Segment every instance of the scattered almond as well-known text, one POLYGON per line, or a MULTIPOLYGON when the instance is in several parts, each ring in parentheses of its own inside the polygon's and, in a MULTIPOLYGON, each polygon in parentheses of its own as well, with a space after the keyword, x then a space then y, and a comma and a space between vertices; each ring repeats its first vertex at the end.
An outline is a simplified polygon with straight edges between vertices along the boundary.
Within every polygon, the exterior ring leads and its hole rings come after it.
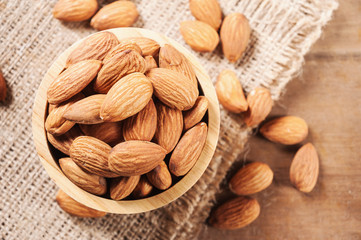
POLYGON ((113 146, 123 141, 122 129, 122 125, 121 122, 105 122, 103 123, 91 125, 85 125, 81 124, 79 125, 81 130, 83 131, 85 135, 94 137, 112 146, 113 146))
POLYGON ((131 37, 133 38, 128 38, 122 39, 122 42, 126 43, 124 42, 132 43, 136 44, 141 48, 143 56, 147 56, 149 55, 154 57, 155 56, 158 54, 160 47, 160 45, 154 40, 149 38, 141 37, 131 37))
POLYGON ((147 176, 149 182, 155 187, 161 190, 163 190, 167 189, 171 186, 172 182, 172 178, 167 166, 165 162, 163 160, 160 164, 151 171, 145 175, 147 176))
POLYGON ((5 78, 4 78, 2 73, 0 69, 0 101, 4 101, 6 97, 7 90, 5 78))
POLYGON ((202 152, 204 146, 206 142, 207 134, 207 123, 202 122, 187 131, 180 140, 174 150, 172 154, 169 162, 169 166, 170 172, 176 176, 182 176, 188 173, 193 166, 194 166, 202 152))
POLYGON ((294 116, 287 116, 283 117, 280 117, 267 122, 260 129, 261 134, 269 140, 275 142, 287 145, 291 145, 300 143, 307 137, 308 133, 308 126, 306 122, 301 118, 294 116))
POLYGON ((81 21, 89 19, 94 15, 98 8, 98 4, 96 0, 59 0, 56 4, 53 9, 53 16, 58 19, 60 20, 72 22, 75 21, 81 21))
POLYGON ((59 159, 59 164, 63 172, 69 179, 71 181, 76 185, 86 191, 97 195, 102 195, 106 193, 107 189, 107 184, 105 178, 84 171, 70 158, 63 158, 59 159))
POLYGON ((100 9, 97 13, 91 20, 91 26, 99 31, 112 28, 125 27, 129 27, 133 25, 137 21, 139 14, 135 4, 130 1, 125 1, 116 1, 107 5, 100 9))
POLYGON ((219 42, 219 38, 218 34, 215 29, 206 23, 199 21, 185 21, 180 24, 180 31, 185 41, 193 50, 201 52, 212 52, 217 46, 219 42))
POLYGON ((261 191, 265 189, 272 183, 273 177, 273 172, 267 164, 259 162, 255 162, 246 165, 237 172, 230 180, 229 185, 230 190, 236 194, 241 195, 250 195, 261 191))
POLYGON ((206 23, 213 27, 216 30, 218 30, 221 24, 222 20, 222 12, 219 4, 217 0, 189 0, 189 4, 190 10, 193 16, 198 20, 206 23))
POLYGON ((184 112, 183 111, 184 126, 184 130, 187 130, 199 123, 202 119, 207 111, 208 107, 208 101, 206 97, 204 96, 199 96, 196 101, 194 105, 191 109, 184 112))
POLYGON ((311 192, 317 183, 317 179, 319 174, 319 161, 316 149, 315 148, 312 143, 307 143, 298 150, 291 164, 290 171, 290 179, 293 185, 299 190, 303 192, 311 192))
POLYGON ((223 70, 219 75, 215 86, 217 95, 219 101, 223 106, 225 108, 229 111, 236 113, 238 113, 246 111, 248 107, 248 104, 244 95, 242 87, 240 82, 236 75, 233 71, 229 70, 223 70))
POLYGON ((50 104, 58 104, 67 100, 77 94, 85 88, 96 76, 101 67, 101 61, 95 60, 85 60, 71 65, 56 78, 51 84, 48 89, 47 94, 47 99, 50 104))
POLYGON ((160 146, 154 143, 150 142, 142 141, 137 141, 133 140, 121 143, 115 146, 112 150, 109 157, 109 168, 114 172, 122 176, 130 176, 141 175, 146 173, 150 171, 160 164, 166 155, 166 151, 160 146))
POLYGON ((153 88, 151 83, 147 77, 146 78, 144 74, 136 72, 128 75, 119 80, 109 91, 104 101, 100 111, 100 117, 105 121, 112 121, 110 122, 120 121, 134 115, 142 110, 149 102, 152 96, 153 92, 153 88))
POLYGON ((76 125, 73 127, 68 131, 64 134, 60 136, 53 136, 52 134, 48 133, 47 134, 48 141, 57 149, 63 153, 67 155, 69 155, 69 150, 71 145, 75 138, 79 137, 79 136, 83 135, 83 134, 77 125, 76 125))
POLYGON ((110 181, 110 195, 111 199, 118 200, 120 200, 130 195, 138 184, 140 179, 140 176, 129 176, 131 177, 126 177, 112 178, 110 181))
POLYGON ((257 200, 247 197, 238 197, 233 199, 226 202, 217 208, 211 215, 209 222, 211 226, 221 229, 236 229, 244 227, 248 225, 254 221, 258 217, 260 213, 260 206, 257 200))
POLYGON ((225 17, 220 32, 220 36, 222 44, 223 52, 227 59, 231 62, 236 62, 241 57, 247 46, 249 41, 250 37, 251 30, 247 18, 243 14, 239 13, 232 13, 225 17))
POLYGON ((151 69, 156 68, 158 67, 157 63, 153 56, 146 56, 144 57, 146 64, 146 72, 147 72, 151 69))
POLYGON ((273 105, 273 101, 271 97, 271 94, 268 89, 262 88, 263 87, 258 87, 249 93, 247 97, 248 109, 246 113, 245 112, 244 120, 247 125, 251 127, 253 127, 259 124, 260 123, 267 117, 271 110, 273 105))
POLYGON ((69 196, 64 192, 61 190, 59 190, 56 196, 56 200, 59 206, 66 212, 70 214, 78 217, 82 217, 97 218, 105 216, 106 214, 105 212, 99 211, 88 207, 76 201, 69 196))
POLYGON ((153 187, 145 176, 142 176, 139 182, 132 193, 132 196, 137 199, 146 197, 147 196, 152 192, 153 188, 153 187))

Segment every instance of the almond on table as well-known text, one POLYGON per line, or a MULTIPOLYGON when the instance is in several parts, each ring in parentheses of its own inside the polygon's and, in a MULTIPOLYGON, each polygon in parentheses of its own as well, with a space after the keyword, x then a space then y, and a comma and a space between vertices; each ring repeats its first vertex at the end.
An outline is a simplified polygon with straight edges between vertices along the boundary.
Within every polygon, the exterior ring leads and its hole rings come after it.
POLYGON ((71 0, 59 0, 56 4, 53 9, 53 16, 58 19, 60 20, 72 22, 75 21, 81 21, 86 20, 90 18, 94 15, 98 8, 98 5, 97 0, 79 0, 75 1, 71 0))
POLYGON ((245 113, 244 118, 245 123, 250 127, 253 127, 257 125, 263 121, 268 115, 271 111, 273 105, 273 101, 269 90, 261 87, 258 87, 249 93, 247 97, 248 109, 245 113))
POLYGON ((189 0, 189 7, 193 16, 198 20, 206 23, 213 27, 216 30, 218 30, 221 24, 222 20, 222 11, 219 4, 217 0, 189 0))

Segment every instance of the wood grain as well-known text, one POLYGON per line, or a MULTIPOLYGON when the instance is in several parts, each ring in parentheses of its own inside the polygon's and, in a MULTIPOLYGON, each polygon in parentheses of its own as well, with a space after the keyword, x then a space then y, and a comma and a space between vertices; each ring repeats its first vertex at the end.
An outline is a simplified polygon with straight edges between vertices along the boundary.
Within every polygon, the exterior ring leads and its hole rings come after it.
POLYGON ((184 194, 187 191, 197 182, 207 167, 214 153, 218 139, 220 122, 219 105, 213 85, 208 75, 197 59, 188 51, 178 43, 164 36, 149 30, 133 28, 119 28, 110 30, 120 39, 132 37, 145 37, 153 39, 161 45, 170 44, 183 54, 193 65, 197 77, 205 95, 209 99, 208 112, 209 116, 207 142, 199 159, 195 165, 185 177, 169 189, 157 195, 145 199, 137 200, 128 200, 116 201, 96 196, 89 193, 81 189, 72 183, 62 172, 53 158, 49 150, 44 129, 44 122, 46 111, 46 92, 50 84, 63 69, 68 55, 79 44, 81 40, 77 42, 59 56, 49 69, 41 83, 34 104, 32 121, 34 142, 41 162, 49 175, 62 190, 77 201, 85 205, 98 210, 108 212, 126 214, 143 212, 152 210, 163 206, 173 201, 184 194))
MULTIPOLYGON (((269 164, 275 173, 275 178, 271 186, 266 190, 254 196, 259 200, 261 207, 261 214, 255 222, 245 228, 233 231, 222 231, 209 227, 204 227, 200 239, 208 240, 219 239, 293 239, 317 240, 326 239, 361 239, 361 134, 361 80, 361 2, 357 0, 340 1, 340 6, 331 22, 326 28, 322 38, 315 45, 307 56, 302 75, 287 86, 287 91, 272 111, 271 116, 276 116, 290 114, 299 116, 305 119, 310 127, 310 134, 307 140, 312 142, 318 150, 320 161, 320 176, 315 189, 309 194, 302 193, 293 188, 289 180, 289 168, 297 147, 285 147, 270 142, 258 135, 250 139, 248 152, 239 158, 249 161, 261 161, 269 164)), ((218 198, 220 203, 229 197, 233 197, 224 186, 224 192, 218 198)), ((231 173, 241 164, 236 163, 231 173)))

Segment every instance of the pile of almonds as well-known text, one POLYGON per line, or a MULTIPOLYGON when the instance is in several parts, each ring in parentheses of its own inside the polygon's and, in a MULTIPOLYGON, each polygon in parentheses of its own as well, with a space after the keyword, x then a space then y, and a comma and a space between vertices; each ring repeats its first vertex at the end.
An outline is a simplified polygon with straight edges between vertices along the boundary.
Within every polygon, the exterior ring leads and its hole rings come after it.
MULTIPOLYGON (((93 194, 102 196, 109 194, 111 199, 120 200, 130 196, 133 200, 149 196, 155 187, 160 191, 168 189, 172 184, 172 179, 186 175, 198 160, 206 141, 207 133, 207 117, 208 101, 205 96, 199 96, 198 82, 191 63, 180 52, 170 45, 166 44, 162 47, 154 40, 142 37, 118 40, 112 32, 101 32, 90 36, 80 43, 68 56, 65 69, 55 78, 48 88, 47 95, 49 106, 45 126, 49 142, 63 154, 59 160, 60 167, 66 176, 79 187, 93 194)), ((60 194, 57 199, 61 202, 65 194, 60 194)))
MULTIPOLYGON (((259 162, 254 162, 244 166, 233 176, 229 182, 229 189, 235 194, 240 196, 223 203, 212 212, 209 222, 212 226, 223 229, 234 229, 241 228, 251 223, 259 216, 260 210, 260 206, 257 200, 248 196, 259 192, 265 189, 272 183, 274 173, 267 164, 259 162)), ((249 127, 256 126, 262 122, 271 111, 273 103, 270 92, 264 88, 257 88, 248 94, 246 98, 241 85, 234 72, 230 70, 223 70, 219 76, 216 85, 216 90, 218 98, 224 108, 234 113, 243 113, 243 118, 245 122, 249 127)), ((319 170, 319 162, 316 150, 311 143, 307 143, 298 150, 291 164, 290 171, 290 181, 299 191, 306 192, 311 192, 315 186, 317 181, 319 170)), ((261 126, 260 132, 264 137, 273 142, 285 145, 293 145, 298 144, 304 141, 308 134, 308 124, 302 119, 295 116, 283 116, 267 122, 261 126)))
POLYGON ((104 30, 112 28, 123 27, 129 27, 133 25, 137 20, 139 16, 136 6, 133 2, 124 0, 116 1, 111 3, 107 5, 102 8, 97 12, 98 8, 99 8, 97 0, 59 0, 56 4, 53 9, 53 16, 58 19, 63 21, 70 22, 75 22, 84 21, 92 18, 90 24, 94 29, 100 30, 104 30))
POLYGON ((223 52, 226 58, 231 62, 235 62, 240 59, 248 44, 250 37, 251 30, 247 19, 242 13, 233 13, 226 16, 222 23, 222 11, 217 0, 189 0, 189 5, 192 15, 198 20, 190 21, 185 21, 180 24, 180 31, 185 41, 193 50, 201 52, 213 52, 221 39, 223 52), (220 34, 217 33, 220 27, 220 34))

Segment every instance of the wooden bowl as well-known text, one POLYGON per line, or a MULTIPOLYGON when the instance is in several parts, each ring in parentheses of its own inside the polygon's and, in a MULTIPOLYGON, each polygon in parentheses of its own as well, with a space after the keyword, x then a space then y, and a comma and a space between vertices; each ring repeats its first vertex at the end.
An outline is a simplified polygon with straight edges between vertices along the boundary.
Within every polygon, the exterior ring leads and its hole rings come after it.
POLYGON ((46 117, 47 103, 47 90, 50 84, 59 74, 63 70, 67 58, 70 53, 82 40, 78 41, 61 54, 55 62, 51 66, 44 77, 39 87, 35 100, 32 119, 33 136, 37 152, 41 162, 49 175, 62 190, 77 201, 92 208, 103 211, 112 213, 127 214, 145 212, 161 207, 175 200, 181 196, 193 186, 199 179, 206 169, 214 153, 218 139, 220 122, 219 104, 217 98, 213 85, 208 75, 195 56, 194 56, 177 42, 153 31, 135 28, 119 28, 108 30, 121 39, 131 37, 138 37, 143 36, 157 41, 161 46, 165 44, 170 44, 186 56, 193 65, 196 74, 201 87, 205 95, 209 101, 208 114, 208 134, 205 146, 201 155, 193 168, 178 182, 168 189, 156 195, 144 199, 136 200, 123 200, 117 201, 94 195, 83 190, 71 182, 63 173, 51 153, 48 145, 44 123, 46 117))

